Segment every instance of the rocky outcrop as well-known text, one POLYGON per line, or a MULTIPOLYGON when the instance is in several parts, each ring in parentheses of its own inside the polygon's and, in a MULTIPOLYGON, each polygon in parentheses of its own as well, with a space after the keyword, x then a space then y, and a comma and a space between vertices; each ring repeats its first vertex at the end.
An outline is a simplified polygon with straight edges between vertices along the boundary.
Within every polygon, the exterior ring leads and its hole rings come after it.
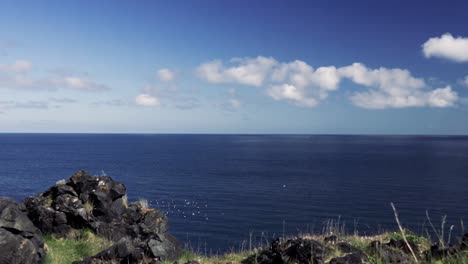
POLYGON ((288 240, 282 243, 280 243, 279 239, 272 241, 270 248, 262 251, 260 253, 253 255, 242 261, 242 264, 255 264, 253 263, 264 264, 301 263, 310 263, 317 264, 324 263, 325 257, 329 249, 319 242, 311 239, 306 239, 298 238, 288 240))
POLYGON ((99 260, 101 264, 103 261, 129 263, 136 263, 145 258, 164 260, 177 258, 182 252, 178 241, 168 233, 168 220, 164 214, 155 209, 149 208, 143 203, 127 203, 125 186, 107 176, 94 177, 80 170, 67 180, 60 181, 45 192, 25 200, 25 205, 30 219, 42 232, 54 234, 60 237, 66 237, 81 229, 89 229, 98 235, 106 238, 114 242, 114 246, 79 263, 94 263, 99 260))
POLYGON ((8 198, 0 197, 0 250, 1 248, 0 261, 1 264, 18 263, 30 264, 43 263, 45 254, 44 249, 44 243, 42 237, 41 231, 35 227, 26 214, 24 205, 16 203, 15 201, 8 198))

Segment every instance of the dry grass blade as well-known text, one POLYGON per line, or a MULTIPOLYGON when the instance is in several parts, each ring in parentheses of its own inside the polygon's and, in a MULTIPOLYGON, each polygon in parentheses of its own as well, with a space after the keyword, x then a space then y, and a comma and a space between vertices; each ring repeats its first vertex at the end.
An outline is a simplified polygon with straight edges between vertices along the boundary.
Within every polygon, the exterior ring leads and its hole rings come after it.
POLYGON ((397 211, 393 203, 394 202, 391 202, 391 206, 394 212, 395 218, 399 228, 402 235, 403 239, 404 240, 412 255, 415 261, 415 263, 419 263, 419 261, 415 254, 406 237, 404 230, 401 225, 400 221, 399 220, 397 211))

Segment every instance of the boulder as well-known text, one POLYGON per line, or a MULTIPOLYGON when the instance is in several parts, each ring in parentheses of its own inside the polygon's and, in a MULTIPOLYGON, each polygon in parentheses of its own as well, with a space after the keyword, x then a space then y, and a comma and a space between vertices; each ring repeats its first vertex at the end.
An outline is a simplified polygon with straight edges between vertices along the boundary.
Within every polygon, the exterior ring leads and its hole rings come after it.
POLYGON ((74 264, 81 264, 104 263, 140 263, 144 258, 144 250, 140 248, 136 248, 134 244, 131 240, 124 238, 109 248, 95 255, 80 261, 75 261, 74 264))
POLYGON ((29 217, 36 226, 44 233, 50 233, 60 237, 66 237, 80 229, 89 229, 99 236, 104 237, 115 243, 115 245, 91 258, 87 259, 88 263, 107 260, 120 261, 127 263, 137 263, 141 258, 141 253, 146 257, 166 260, 178 258, 181 254, 181 248, 179 242, 168 233, 168 219, 163 213, 156 209, 142 207, 140 203, 134 203, 128 204, 126 198, 126 187, 122 184, 107 176, 92 176, 83 171, 79 171, 66 180, 61 180, 45 192, 25 200, 26 209, 29 217))
POLYGON ((282 243, 277 239, 273 240, 270 246, 270 248, 262 251, 257 254, 250 256, 241 262, 243 264, 252 264, 256 263, 261 264, 277 264, 290 263, 315 264, 324 263, 325 256, 329 251, 329 249, 317 241, 309 239, 298 238, 288 240, 282 243))
POLYGON ((293 261, 299 263, 313 263, 311 264, 319 263, 323 263, 323 262, 328 251, 326 247, 317 241, 309 239, 304 239, 300 238, 298 239, 293 239, 286 241, 282 248, 284 248, 283 255, 283 259, 285 259, 287 264, 293 261))
POLYGON ((7 198, 0 197, 0 246, 1 250, 0 259, 0 264, 17 263, 23 263, 27 264, 34 263, 43 263, 45 254, 44 249, 44 244, 40 230, 35 227, 29 219, 24 211, 24 205, 16 203, 15 201, 7 198))

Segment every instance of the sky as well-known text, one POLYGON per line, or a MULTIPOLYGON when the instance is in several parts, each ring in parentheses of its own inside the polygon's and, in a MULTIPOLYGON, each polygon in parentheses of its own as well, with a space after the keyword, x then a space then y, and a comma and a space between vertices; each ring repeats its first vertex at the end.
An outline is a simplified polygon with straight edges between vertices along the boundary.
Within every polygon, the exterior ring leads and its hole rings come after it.
POLYGON ((0 4, 0 132, 57 133, 153 133, 354 134, 468 134, 468 2, 462 1, 170 1, 41 1, 2 0, 0 4))

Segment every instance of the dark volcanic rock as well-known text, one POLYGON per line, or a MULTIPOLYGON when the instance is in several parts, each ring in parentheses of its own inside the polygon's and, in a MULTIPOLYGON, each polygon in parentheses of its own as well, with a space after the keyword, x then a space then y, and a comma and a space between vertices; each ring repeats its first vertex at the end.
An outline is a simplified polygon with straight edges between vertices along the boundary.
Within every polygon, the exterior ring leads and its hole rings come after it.
POLYGON ((295 261, 298 263, 323 263, 326 254, 328 250, 327 248, 317 241, 313 240, 303 239, 294 239, 286 241, 284 247, 284 259, 286 256, 287 264, 291 261, 295 261))
POLYGON ((103 263, 139 263, 144 257, 144 250, 140 248, 136 248, 134 244, 129 239, 123 239, 118 242, 109 248, 95 255, 96 256, 89 257, 81 261, 74 262, 74 264, 80 264, 103 263))
POLYGON ((251 256, 241 262, 244 264, 251 264, 255 263, 262 264, 278 264, 289 263, 312 264, 317 264, 324 263, 325 256, 329 250, 319 242, 314 240, 298 238, 288 240, 282 243, 280 243, 278 239, 272 241, 270 248, 259 253, 251 256))
POLYGON ((24 205, 18 204, 11 199, 0 197, 0 250, 1 248, 0 261, 1 264, 16 263, 23 263, 27 264, 32 263, 43 263, 45 254, 44 251, 44 244, 40 230, 37 229, 29 219, 23 210, 24 210, 24 205))
POLYGON ((25 204, 29 217, 42 232, 55 234, 60 237, 66 237, 77 230, 88 228, 98 235, 106 238, 114 242, 114 246, 86 260, 90 263, 110 261, 128 263, 136 263, 145 258, 151 258, 163 260, 180 257, 181 249, 177 240, 168 233, 168 221, 166 216, 158 210, 150 208, 144 208, 138 203, 127 204, 126 197, 126 189, 124 185, 107 176, 94 177, 83 171, 79 171, 67 180, 62 180, 45 192, 25 200, 25 204))

